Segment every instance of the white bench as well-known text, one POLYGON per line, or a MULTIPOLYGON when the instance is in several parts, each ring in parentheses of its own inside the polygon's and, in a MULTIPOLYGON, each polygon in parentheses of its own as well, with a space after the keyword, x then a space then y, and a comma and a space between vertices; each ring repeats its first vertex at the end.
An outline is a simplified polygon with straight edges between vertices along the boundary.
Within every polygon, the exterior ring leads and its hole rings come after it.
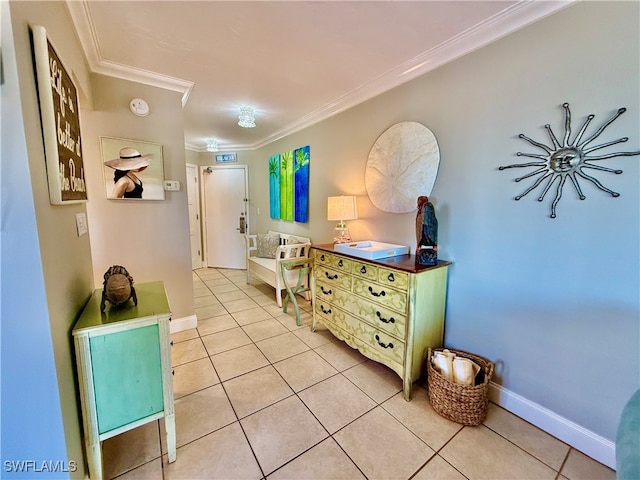
MULTIPOLYGON (((302 258, 308 258, 311 247, 311 242, 309 238, 279 232, 269 231, 268 234, 279 235, 281 240, 281 245, 277 247, 275 258, 263 258, 257 256, 257 235, 245 235, 247 246, 247 283, 250 283, 252 277, 259 279, 275 288, 275 295, 278 306, 282 308, 282 299, 281 292, 286 289, 281 273, 280 262, 285 259, 302 258), (294 237, 304 243, 286 244, 290 237, 294 237)), ((298 271, 287 271, 287 282, 291 285, 295 285, 298 280, 298 271)))

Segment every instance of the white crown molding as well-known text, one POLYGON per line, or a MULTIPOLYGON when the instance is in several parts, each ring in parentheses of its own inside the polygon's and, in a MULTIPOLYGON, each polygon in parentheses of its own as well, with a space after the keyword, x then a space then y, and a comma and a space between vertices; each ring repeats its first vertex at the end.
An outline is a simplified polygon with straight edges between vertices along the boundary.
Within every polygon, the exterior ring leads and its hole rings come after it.
POLYGON ((330 103, 302 117, 269 136, 250 146, 249 149, 257 149, 355 106, 433 70, 441 66, 502 38, 558 11, 572 4, 578 0, 538 1, 523 0, 435 47, 422 53, 382 75, 376 79, 349 92, 330 103))
MULTIPOLYGON (((375 79, 345 94, 331 102, 307 114, 268 136, 252 144, 224 146, 230 150, 255 150, 319 122, 355 106, 493 42, 573 4, 576 0, 522 0, 517 3, 441 44, 416 56, 375 79)), ((182 105, 186 104, 194 83, 189 81, 167 76, 160 74, 105 60, 101 54, 94 27, 89 13, 87 0, 65 0, 90 68, 94 72, 163 88, 183 93, 182 105)), ((194 146, 196 151, 206 151, 198 147, 194 146)))
POLYGON ((185 105, 194 86, 193 82, 109 61, 104 59, 101 53, 94 26, 88 8, 88 2, 84 0, 66 0, 66 4, 72 19, 90 69, 92 72, 106 75, 182 93, 182 105, 185 105))
POLYGON ((519 417, 531 423, 546 432, 612 469, 616 469, 615 443, 561 416, 546 408, 490 381, 489 399, 519 417))

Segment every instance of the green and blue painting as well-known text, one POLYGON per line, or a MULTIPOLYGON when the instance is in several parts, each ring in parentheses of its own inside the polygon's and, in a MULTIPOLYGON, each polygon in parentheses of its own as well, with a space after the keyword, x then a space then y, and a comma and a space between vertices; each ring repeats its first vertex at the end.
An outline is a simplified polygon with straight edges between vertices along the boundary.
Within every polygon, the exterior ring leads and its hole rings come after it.
POLYGON ((308 223, 309 177, 310 147, 306 146, 294 150, 271 156, 269 160, 270 215, 271 218, 308 223))

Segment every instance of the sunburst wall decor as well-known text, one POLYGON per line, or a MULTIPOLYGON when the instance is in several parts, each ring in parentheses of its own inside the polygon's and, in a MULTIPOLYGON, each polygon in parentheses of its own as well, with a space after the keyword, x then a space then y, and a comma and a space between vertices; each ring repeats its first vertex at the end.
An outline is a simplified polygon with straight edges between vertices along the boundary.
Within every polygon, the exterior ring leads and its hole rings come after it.
POLYGON ((588 169, 620 174, 622 170, 604 167, 590 162, 609 159, 615 157, 640 155, 640 151, 630 152, 616 152, 598 155, 590 155, 596 151, 620 143, 628 142, 628 136, 610 142, 588 147, 604 130, 626 111, 626 107, 620 108, 588 138, 582 139, 589 124, 596 115, 590 114, 573 140, 571 140, 571 114, 568 103, 563 103, 563 107, 565 111, 565 129, 562 144, 558 141, 549 124, 545 125, 551 141, 551 146, 538 142, 522 134, 517 137, 544 151, 544 154, 527 153, 517 152, 516 155, 533 158, 538 161, 503 166, 499 166, 499 170, 524 167, 540 167, 535 170, 523 176, 516 178, 516 182, 532 177, 538 177, 522 194, 515 197, 516 202, 546 181, 538 200, 541 202, 554 183, 558 180, 555 197, 551 206, 551 218, 556 218, 556 207, 562 196, 562 189, 568 177, 571 181, 582 201, 586 198, 581 189, 578 177, 593 183, 596 187, 614 197, 621 195, 606 187, 596 178, 588 174, 583 170, 588 169))

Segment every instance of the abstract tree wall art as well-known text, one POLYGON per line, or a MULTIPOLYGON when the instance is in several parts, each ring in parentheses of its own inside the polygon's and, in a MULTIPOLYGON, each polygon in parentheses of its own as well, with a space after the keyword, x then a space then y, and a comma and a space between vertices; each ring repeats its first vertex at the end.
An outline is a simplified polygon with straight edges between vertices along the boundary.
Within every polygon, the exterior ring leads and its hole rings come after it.
POLYGON ((269 181, 270 203, 270 218, 304 223, 308 222, 308 204, 310 147, 306 146, 297 149, 274 155, 269 158, 269 181))
POLYGON ((499 170, 514 168, 532 167, 536 169, 514 180, 517 182, 534 176, 535 181, 514 200, 519 200, 545 182, 540 195, 537 200, 542 202, 545 196, 552 186, 557 181, 555 196, 551 206, 550 218, 556 218, 556 208, 561 198, 564 185, 567 179, 571 180, 580 200, 586 199, 578 179, 586 180, 613 197, 618 197, 620 194, 604 186, 600 180, 589 174, 586 170, 622 174, 623 170, 608 168, 593 162, 597 162, 615 157, 640 155, 640 151, 617 152, 593 154, 598 150, 629 141, 628 136, 596 145, 589 145, 604 132, 604 130, 626 111, 625 107, 620 108, 594 132, 583 139, 588 126, 596 115, 590 114, 574 138, 571 138, 571 114, 568 103, 564 103, 565 117, 564 135, 561 143, 552 130, 549 124, 545 124, 552 146, 534 140, 520 133, 519 137, 545 153, 527 153, 517 152, 516 155, 536 159, 531 162, 500 166, 499 170))

